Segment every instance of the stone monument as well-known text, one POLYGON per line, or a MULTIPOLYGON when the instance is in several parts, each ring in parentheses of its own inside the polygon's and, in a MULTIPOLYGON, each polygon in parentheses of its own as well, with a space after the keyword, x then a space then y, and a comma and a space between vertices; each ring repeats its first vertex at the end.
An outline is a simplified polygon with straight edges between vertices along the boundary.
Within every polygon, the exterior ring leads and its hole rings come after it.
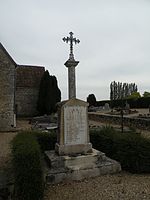
POLYGON ((70 155, 81 154, 89 152, 92 152, 92 146, 89 142, 88 118, 87 110, 88 106, 88 103, 80 100, 76 98, 76 90, 75 71, 75 67, 78 65, 79 61, 75 61, 73 53, 73 41, 75 44, 80 42, 79 39, 74 38, 72 32, 70 32, 70 37, 63 38, 64 43, 65 42, 70 42, 70 51, 69 58, 65 63, 64 65, 68 68, 68 74, 69 100, 61 103, 60 105, 59 114, 59 125, 58 142, 56 145, 56 152, 60 155, 70 155))
POLYGON ((73 41, 76 44, 80 42, 80 40, 73 37, 73 33, 72 32, 68 33, 70 34, 70 37, 63 38, 63 41, 67 43, 70 42, 70 51, 69 58, 65 63, 64 65, 68 68, 68 78, 69 94, 69 99, 74 98, 76 98, 76 86, 75 71, 75 67, 78 65, 79 61, 75 61, 73 51, 73 41))
POLYGON ((59 155, 70 155, 84 154, 92 152, 92 145, 89 141, 89 134, 88 121, 87 108, 88 104, 85 102, 78 99, 73 98, 69 100, 61 103, 59 108, 58 119, 59 117, 59 121, 58 128, 59 126, 58 133, 58 143, 57 141, 55 150, 58 154, 59 155))
POLYGON ((75 61, 73 53, 73 43, 79 43, 80 41, 73 37, 73 33, 70 31, 70 37, 64 38, 63 39, 64 42, 70 43, 70 51, 69 58, 64 65, 68 68, 68 72, 69 100, 61 102, 58 106, 58 125, 57 142, 55 146, 55 151, 49 151, 45 152, 47 157, 50 164, 50 169, 47 175, 47 181, 53 183, 57 183, 62 181, 79 180, 89 177, 93 177, 98 176, 102 174, 113 173, 117 172, 121 170, 120 164, 117 162, 106 157, 105 154, 92 148, 92 144, 90 143, 89 136, 88 113, 88 103, 83 101, 76 98, 75 66, 76 67, 80 61, 75 61))

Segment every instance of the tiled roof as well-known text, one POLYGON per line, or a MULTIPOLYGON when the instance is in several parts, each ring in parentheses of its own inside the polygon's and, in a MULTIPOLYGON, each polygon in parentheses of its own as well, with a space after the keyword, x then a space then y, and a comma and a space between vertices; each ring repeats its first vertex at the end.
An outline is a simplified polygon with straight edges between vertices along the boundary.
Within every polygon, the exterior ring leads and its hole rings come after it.
POLYGON ((45 72, 45 68, 40 66, 34 66, 22 65, 18 65, 16 69, 16 87, 23 87, 34 88, 39 87, 40 81, 44 72, 45 72))

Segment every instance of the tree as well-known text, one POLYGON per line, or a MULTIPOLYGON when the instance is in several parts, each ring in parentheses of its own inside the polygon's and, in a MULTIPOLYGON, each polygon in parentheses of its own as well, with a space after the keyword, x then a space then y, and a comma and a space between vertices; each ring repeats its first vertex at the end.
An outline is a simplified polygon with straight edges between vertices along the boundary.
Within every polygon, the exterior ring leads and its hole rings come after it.
POLYGON ((124 83, 120 82, 122 83, 118 82, 118 83, 114 81, 112 83, 111 81, 110 88, 110 100, 114 100, 126 98, 132 94, 133 92, 137 92, 137 85, 134 83, 124 83))
POLYGON ((37 110, 38 110, 40 115, 46 114, 50 114, 54 112, 56 112, 56 103, 61 101, 61 94, 60 89, 59 89, 57 84, 57 80, 55 76, 50 76, 48 71, 46 70, 44 73, 40 83, 39 95, 37 105, 37 110))
POLYGON ((150 97, 150 92, 145 91, 143 95, 143 97, 150 97))
POLYGON ((94 94, 89 94, 87 98, 87 102, 89 103, 89 106, 96 106, 96 98, 94 94))
POLYGON ((140 93, 138 92, 134 92, 126 98, 131 99, 137 99, 141 97, 140 93))

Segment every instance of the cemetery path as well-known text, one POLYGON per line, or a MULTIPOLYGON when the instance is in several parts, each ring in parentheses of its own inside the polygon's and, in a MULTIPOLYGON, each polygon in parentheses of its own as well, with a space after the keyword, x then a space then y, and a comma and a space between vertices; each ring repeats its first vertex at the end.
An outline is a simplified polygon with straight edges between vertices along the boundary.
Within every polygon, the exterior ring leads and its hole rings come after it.
POLYGON ((150 200, 150 174, 144 175, 131 174, 123 172, 119 173, 121 174, 109 175, 105 175, 103 176, 76 182, 48 186, 46 192, 44 200, 133 200, 131 199, 138 200, 150 200))

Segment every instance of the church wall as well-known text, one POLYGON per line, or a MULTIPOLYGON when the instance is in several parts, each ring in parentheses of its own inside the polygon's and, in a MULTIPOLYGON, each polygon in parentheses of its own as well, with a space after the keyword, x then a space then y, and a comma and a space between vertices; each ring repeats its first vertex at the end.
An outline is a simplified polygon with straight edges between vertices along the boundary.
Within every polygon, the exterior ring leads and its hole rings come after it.
POLYGON ((39 89, 37 88, 27 88, 17 87, 16 90, 16 107, 17 117, 28 117, 35 116, 37 113, 37 109, 36 109, 38 97, 39 89))
POLYGON ((11 130, 14 124, 14 106, 15 96, 14 98, 15 90, 15 65, 8 57, 4 52, 2 48, 0 48, 0 131, 7 131, 11 130))

